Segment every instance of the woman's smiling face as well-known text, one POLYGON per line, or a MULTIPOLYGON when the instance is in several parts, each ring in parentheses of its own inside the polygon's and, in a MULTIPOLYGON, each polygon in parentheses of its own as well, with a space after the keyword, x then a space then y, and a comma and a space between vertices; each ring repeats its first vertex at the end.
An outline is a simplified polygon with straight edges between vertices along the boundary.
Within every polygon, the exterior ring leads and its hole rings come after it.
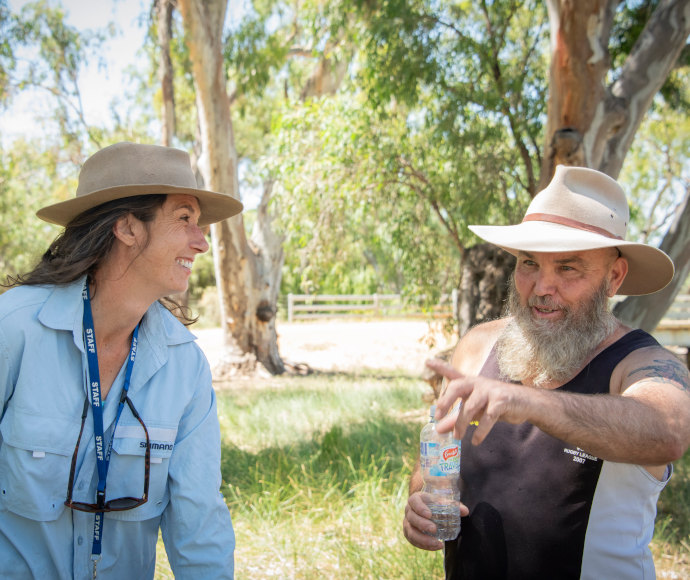
POLYGON ((184 292, 187 288, 189 278, 196 255, 207 251, 209 247, 202 230, 198 225, 200 210, 198 199, 191 195, 170 194, 156 214, 155 219, 148 226, 148 242, 132 264, 137 271, 137 275, 146 280, 150 289, 157 289, 156 294, 161 297, 184 292))

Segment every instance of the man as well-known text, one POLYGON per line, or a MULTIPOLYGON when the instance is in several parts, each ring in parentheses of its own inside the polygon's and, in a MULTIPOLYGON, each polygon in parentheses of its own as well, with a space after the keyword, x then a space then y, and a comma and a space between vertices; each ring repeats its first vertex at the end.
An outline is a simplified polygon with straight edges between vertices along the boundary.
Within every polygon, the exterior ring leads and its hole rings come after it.
MULTIPOLYGON (((673 277, 673 264, 663 251, 625 240, 629 211, 623 190, 612 178, 591 169, 558 166, 551 184, 534 198, 522 223, 514 226, 471 226, 472 232, 514 254, 517 259, 509 300, 508 317, 475 327, 460 340, 449 365, 433 360, 427 364, 450 381, 437 404, 438 429, 462 439, 462 531, 457 540, 445 543, 445 566, 447 579, 538 578, 642 579, 654 577, 654 566, 648 544, 652 538, 657 498, 672 473, 671 462, 681 457, 690 443, 690 394, 687 368, 648 334, 625 326, 608 311, 607 301, 616 294, 641 295, 661 290, 673 277), (459 411, 444 417, 459 398, 462 402, 459 411)), ((413 545, 432 551, 444 545, 428 534, 436 529, 419 492, 422 484, 418 468, 412 476, 403 532, 413 545)))

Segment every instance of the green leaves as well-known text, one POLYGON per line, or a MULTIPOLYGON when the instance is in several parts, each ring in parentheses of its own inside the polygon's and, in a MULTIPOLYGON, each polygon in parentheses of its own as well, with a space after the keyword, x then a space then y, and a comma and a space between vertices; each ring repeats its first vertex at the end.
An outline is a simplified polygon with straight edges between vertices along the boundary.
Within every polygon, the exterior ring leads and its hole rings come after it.
POLYGON ((34 214, 39 208, 64 195, 71 184, 56 172, 59 151, 55 149, 40 153, 35 145, 17 139, 10 148, 1 152, 0 159, 0 213, 3 225, 0 229, 0 271, 3 283, 7 275, 23 274, 33 267, 52 240, 58 234, 58 228, 40 221, 34 214), (62 180, 59 193, 55 197, 57 180, 62 180))
POLYGON ((658 245, 669 226, 679 205, 687 194, 690 181, 690 170, 687 159, 687 153, 690 149, 690 123, 686 114, 675 110, 661 99, 657 99, 658 103, 642 124, 629 154, 629 158, 621 173, 620 180, 628 195, 631 206, 631 221, 628 238, 634 240, 658 245))

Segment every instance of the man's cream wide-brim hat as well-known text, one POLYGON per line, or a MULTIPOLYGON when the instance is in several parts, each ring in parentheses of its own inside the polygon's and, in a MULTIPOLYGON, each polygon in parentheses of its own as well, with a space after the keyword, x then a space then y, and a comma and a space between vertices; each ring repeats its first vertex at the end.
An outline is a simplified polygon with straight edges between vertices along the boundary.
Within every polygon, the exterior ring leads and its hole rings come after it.
POLYGON ((199 225, 204 226, 223 220, 241 212, 244 206, 231 195, 199 189, 186 151, 162 146, 121 142, 104 148, 87 159, 81 170, 75 198, 42 208, 37 213, 38 217, 48 222, 65 226, 84 211, 113 200, 134 196, 156 194, 187 194, 195 196, 199 201, 201 211, 199 225))
POLYGON ((674 278, 674 265, 670 258, 662 251, 654 247, 625 240, 629 216, 629 210, 624 191, 616 181, 607 175, 592 169, 558 165, 551 183, 534 197, 521 224, 509 226, 470 226, 470 230, 483 239, 502 248, 515 255, 520 251, 531 252, 563 252, 589 250, 610 247, 617 247, 629 265, 628 273, 617 294, 638 295, 650 294, 662 289, 674 278))

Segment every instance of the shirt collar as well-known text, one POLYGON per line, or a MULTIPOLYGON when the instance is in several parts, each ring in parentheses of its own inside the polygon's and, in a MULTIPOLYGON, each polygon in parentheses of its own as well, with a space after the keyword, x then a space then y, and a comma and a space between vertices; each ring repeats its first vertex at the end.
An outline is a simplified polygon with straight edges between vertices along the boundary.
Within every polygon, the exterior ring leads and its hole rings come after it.
MULTIPOLYGON (((83 313, 82 290, 85 276, 69 284, 63 285, 56 285, 37 316, 39 320, 44 326, 57 330, 73 331, 75 345, 84 353, 82 317, 83 313)), ((197 338, 158 302, 154 302, 149 308, 143 317, 140 330, 140 339, 145 337, 155 354, 163 361, 167 356, 167 347, 193 341, 197 338)))

